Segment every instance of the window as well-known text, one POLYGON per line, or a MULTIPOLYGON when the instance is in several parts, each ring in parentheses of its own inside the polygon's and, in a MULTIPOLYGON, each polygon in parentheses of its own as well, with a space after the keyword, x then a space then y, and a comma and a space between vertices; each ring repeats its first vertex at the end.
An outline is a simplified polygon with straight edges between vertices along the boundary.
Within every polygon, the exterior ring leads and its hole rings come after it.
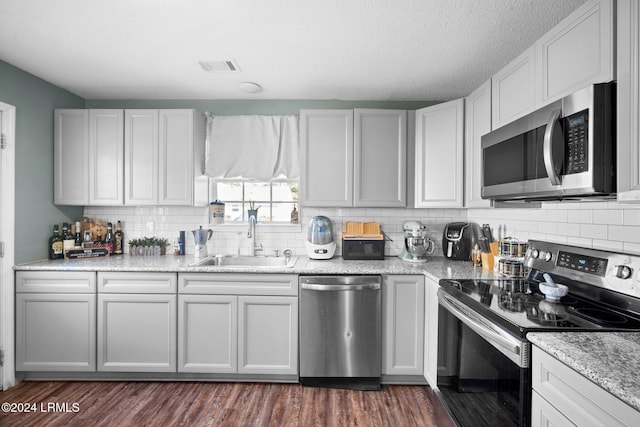
POLYGON ((225 223, 236 222, 244 222, 248 221, 247 211, 253 207, 258 210, 257 220, 261 222, 290 223, 291 219, 291 212, 294 207, 298 208, 298 181, 276 181, 264 182, 233 180, 218 180, 217 185, 217 198, 225 202, 225 223))

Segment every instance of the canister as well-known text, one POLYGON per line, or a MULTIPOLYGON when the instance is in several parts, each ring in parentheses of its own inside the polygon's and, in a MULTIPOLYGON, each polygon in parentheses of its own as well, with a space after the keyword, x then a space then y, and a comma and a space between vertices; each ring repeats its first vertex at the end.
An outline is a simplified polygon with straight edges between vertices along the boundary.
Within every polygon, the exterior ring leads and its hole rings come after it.
POLYGON ((219 224, 223 224, 224 222, 225 210, 225 206, 224 202, 216 199, 216 200, 210 203, 210 224, 214 225, 219 224))

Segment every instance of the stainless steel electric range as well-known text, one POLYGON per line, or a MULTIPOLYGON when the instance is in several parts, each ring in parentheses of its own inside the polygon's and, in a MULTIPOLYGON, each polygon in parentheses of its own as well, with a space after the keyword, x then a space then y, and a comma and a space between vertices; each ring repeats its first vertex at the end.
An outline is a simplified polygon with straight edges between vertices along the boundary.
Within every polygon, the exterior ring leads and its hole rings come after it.
POLYGON ((529 242, 524 262, 527 272, 526 278, 500 278, 493 280, 441 280, 438 293, 439 307, 438 344, 438 392, 449 412, 460 426, 529 426, 531 398, 530 344, 525 337, 529 331, 640 331, 640 256, 577 247, 533 240, 529 242), (552 300, 540 291, 548 279, 568 287, 568 293, 557 300, 552 300))

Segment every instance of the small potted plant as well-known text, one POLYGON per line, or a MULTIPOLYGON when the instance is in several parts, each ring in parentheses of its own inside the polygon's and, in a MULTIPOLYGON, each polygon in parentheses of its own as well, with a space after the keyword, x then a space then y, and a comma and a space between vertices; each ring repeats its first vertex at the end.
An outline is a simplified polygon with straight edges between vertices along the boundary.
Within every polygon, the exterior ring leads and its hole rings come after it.
POLYGON ((166 255, 166 248, 169 243, 166 238, 148 237, 143 237, 139 239, 129 239, 129 251, 130 255, 146 256, 157 255, 166 255))
POLYGON ((253 216, 256 218, 256 222, 258 218, 258 212, 259 206, 256 207, 256 206, 253 200, 250 199, 249 202, 249 208, 247 212, 247 219, 249 220, 250 217, 253 216))

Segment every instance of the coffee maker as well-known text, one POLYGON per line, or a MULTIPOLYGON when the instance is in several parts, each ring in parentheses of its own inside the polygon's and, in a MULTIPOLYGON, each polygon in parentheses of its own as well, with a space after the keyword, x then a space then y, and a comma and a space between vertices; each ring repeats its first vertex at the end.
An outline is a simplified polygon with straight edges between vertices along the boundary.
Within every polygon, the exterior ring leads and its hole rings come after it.
POLYGON ((404 250, 400 257, 403 260, 409 262, 422 263, 427 261, 426 255, 433 254, 435 245, 433 241, 427 237, 426 227, 418 221, 412 221, 406 221, 403 223, 404 239, 404 250))
POLYGON ((210 229, 203 229, 201 225, 200 228, 192 231, 194 238, 195 247, 194 248, 194 258, 205 258, 208 256, 207 245, 207 241, 211 238, 213 231, 210 229))

